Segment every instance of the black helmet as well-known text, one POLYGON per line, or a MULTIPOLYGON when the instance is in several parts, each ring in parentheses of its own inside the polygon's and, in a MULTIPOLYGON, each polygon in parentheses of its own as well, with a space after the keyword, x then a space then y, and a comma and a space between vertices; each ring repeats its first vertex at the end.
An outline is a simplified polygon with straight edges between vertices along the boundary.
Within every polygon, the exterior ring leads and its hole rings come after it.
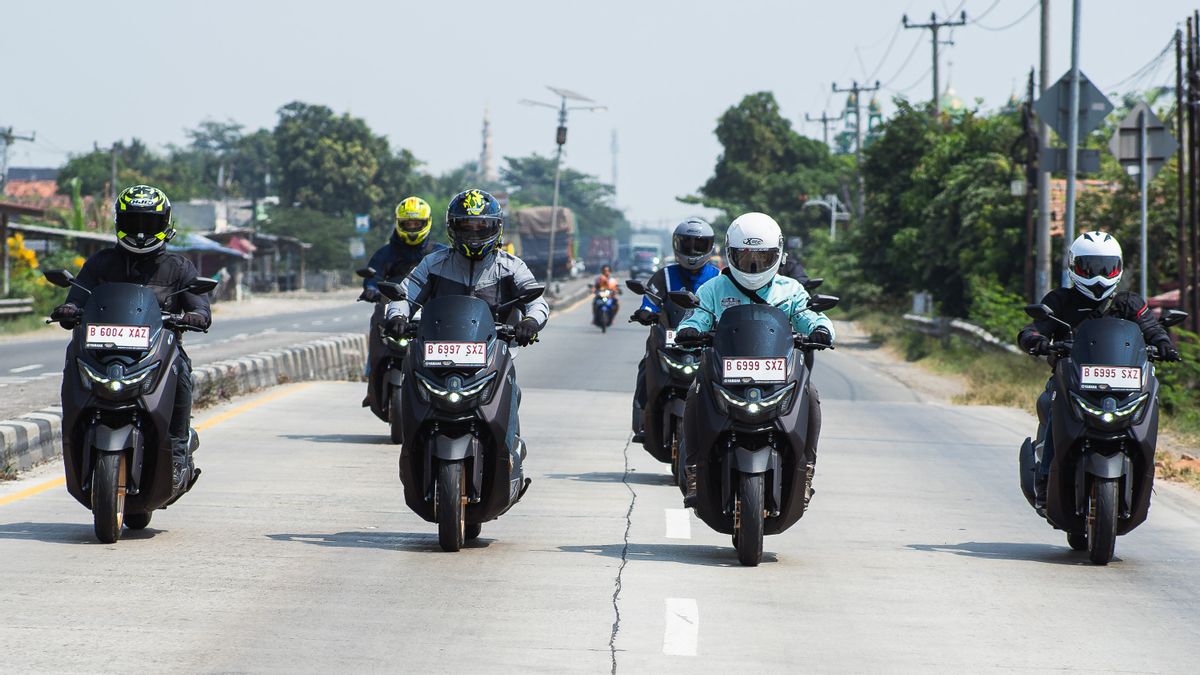
POLYGON ((478 260, 484 258, 498 248, 503 232, 503 211, 498 201, 490 194, 482 190, 472 189, 460 193, 451 199, 447 209, 446 222, 450 239, 455 250, 469 258, 478 260))
POLYGON ((118 195, 114 206, 116 233, 119 245, 133 253, 144 254, 156 252, 165 248, 167 242, 175 236, 176 232, 171 221, 171 203, 163 191, 155 187, 147 185, 136 185, 125 189, 118 195))

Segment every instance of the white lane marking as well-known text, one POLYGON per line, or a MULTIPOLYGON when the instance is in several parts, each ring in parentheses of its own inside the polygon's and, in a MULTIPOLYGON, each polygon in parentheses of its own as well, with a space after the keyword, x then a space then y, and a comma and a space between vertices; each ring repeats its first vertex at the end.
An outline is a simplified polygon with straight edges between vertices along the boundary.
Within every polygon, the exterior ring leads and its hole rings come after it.
POLYGON ((43 368, 43 364, 31 364, 15 368, 10 369, 9 373, 21 373, 39 369, 43 368))
POLYGON ((666 508, 665 510, 666 532, 666 537, 674 539, 691 539, 690 526, 690 514, 688 509, 666 508))
POLYGON ((662 652, 668 655, 695 656, 697 652, 699 620, 698 602, 694 599, 686 598, 665 598, 665 624, 663 646, 662 652))

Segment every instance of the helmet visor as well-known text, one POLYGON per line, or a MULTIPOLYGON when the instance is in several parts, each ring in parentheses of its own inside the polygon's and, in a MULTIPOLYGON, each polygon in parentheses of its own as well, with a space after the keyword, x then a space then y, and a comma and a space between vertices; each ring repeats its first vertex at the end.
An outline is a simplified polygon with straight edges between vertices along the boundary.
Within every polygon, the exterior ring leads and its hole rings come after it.
POLYGON ((673 247, 677 255, 688 257, 707 255, 712 251, 714 238, 710 236, 675 235, 673 239, 673 247))
POLYGON ((1122 259, 1118 256, 1076 256, 1074 263, 1074 271, 1079 277, 1090 278, 1100 277, 1109 279, 1117 277, 1122 272, 1122 259))
POLYGON ((421 231, 428 225, 428 221, 416 219, 402 219, 397 221, 397 228, 402 231, 412 233, 416 233, 421 231))
POLYGON ((449 221, 449 228, 459 241, 469 245, 486 243, 499 235, 501 224, 501 220, 494 218, 460 218, 449 221))
POLYGON ((116 219, 116 227, 119 237, 148 241, 167 229, 168 221, 164 214, 158 213, 132 212, 118 212, 116 219))
POLYGON ((780 261, 780 252, 778 248, 766 249, 748 249, 730 248, 729 253, 729 264, 739 271, 748 274, 755 274, 768 271, 780 261))

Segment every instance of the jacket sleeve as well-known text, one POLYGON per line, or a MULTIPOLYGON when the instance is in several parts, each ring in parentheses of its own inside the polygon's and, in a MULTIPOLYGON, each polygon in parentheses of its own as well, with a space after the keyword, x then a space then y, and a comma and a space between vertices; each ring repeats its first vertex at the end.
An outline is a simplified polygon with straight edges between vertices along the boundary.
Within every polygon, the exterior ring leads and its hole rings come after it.
POLYGON ((1143 336, 1147 344, 1155 345, 1170 343, 1171 339, 1167 331, 1159 322, 1158 318, 1151 312, 1145 299, 1135 292, 1127 292, 1118 300, 1120 304, 1119 311, 1123 318, 1137 323, 1143 332, 1143 336))
POLYGON ((808 308, 809 295, 803 286, 798 286, 797 292, 792 299, 792 305, 791 322, 796 331, 806 336, 819 327, 825 328, 833 338, 837 337, 831 320, 822 313, 816 312, 808 308))
MULTIPOLYGON (((181 307, 184 312, 196 314, 204 318, 203 327, 206 328, 211 325, 211 309, 209 300, 206 295, 200 295, 187 292, 180 293, 181 307)), ((180 278, 177 283, 177 290, 185 287, 197 279, 198 271, 193 263, 188 258, 181 258, 182 263, 180 278)))
POLYGON ((97 271, 104 263, 100 258, 106 254, 102 251, 86 260, 74 282, 83 288, 80 288, 74 285, 70 286, 65 303, 72 304, 81 308, 86 304, 90 293, 82 289, 91 289, 101 283, 101 278, 97 271))
MULTIPOLYGON (((654 273, 646 284, 646 288, 648 292, 663 298, 669 290, 666 283, 665 267, 659 269, 654 273)), ((658 312, 660 308, 652 299, 651 301, 650 294, 642 295, 642 303, 640 308, 648 310, 652 312, 658 312)))
MULTIPOLYGON (((1061 324, 1051 320, 1033 320, 1018 333, 1017 340, 1018 344, 1023 351, 1030 352, 1040 337, 1045 337, 1052 340, 1066 336, 1059 334, 1065 332, 1061 324)), ((1064 320, 1070 320, 1061 316, 1064 311, 1064 304, 1062 300, 1062 289, 1054 289, 1047 293, 1043 298, 1041 303, 1047 306, 1058 316, 1064 320)), ((1064 289, 1071 293, 1076 292, 1070 289, 1064 289)))
MULTIPOLYGON (((426 256, 400 283, 400 289, 406 298, 412 298, 420 302, 423 290, 428 281, 430 270, 430 260, 435 256, 426 256)), ((412 315, 410 303, 406 300, 388 302, 385 312, 385 318, 390 319, 401 315, 410 319, 412 315)))
POLYGON ((715 313, 718 305, 718 299, 714 290, 715 283, 707 283, 699 288, 697 294, 700 300, 701 309, 690 310, 684 320, 679 323, 679 330, 689 327, 695 329, 702 333, 711 330, 714 324, 713 317, 709 312, 715 313), (703 309, 710 310, 707 312, 703 309))
MULTIPOLYGON (((537 280, 524 261, 514 257, 513 281, 518 293, 540 285, 537 280)), ((526 318, 531 318, 538 322, 539 329, 546 325, 549 315, 549 306, 544 297, 540 297, 524 305, 523 312, 526 318)))
POLYGON ((384 277, 388 263, 387 259, 388 245, 385 244, 374 253, 367 265, 375 270, 375 275, 369 278, 364 279, 363 284, 364 290, 378 290, 378 282, 385 280, 384 277))

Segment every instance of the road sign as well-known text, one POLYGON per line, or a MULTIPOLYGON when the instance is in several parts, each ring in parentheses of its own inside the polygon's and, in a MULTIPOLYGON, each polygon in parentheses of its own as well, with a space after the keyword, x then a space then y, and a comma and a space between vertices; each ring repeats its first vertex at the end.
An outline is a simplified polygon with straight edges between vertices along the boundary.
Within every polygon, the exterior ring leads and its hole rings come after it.
POLYGON ((369 231, 370 225, 369 215, 361 214, 355 216, 355 226, 356 232, 361 234, 369 231))
MULTIPOLYGON (((1051 127, 1061 139, 1068 140, 1069 131, 1070 71, 1051 87, 1034 103, 1033 107, 1039 118, 1051 127)), ((1079 82, 1079 136, 1083 137, 1099 126, 1107 115, 1113 110, 1113 106, 1104 94, 1081 72, 1079 82)))
POLYGON ((1146 138, 1145 142, 1146 181, 1152 180, 1178 148, 1178 144, 1173 136, 1145 102, 1139 102, 1121 122, 1109 145, 1114 156, 1135 176, 1138 172, 1142 158, 1140 152, 1141 127, 1138 116, 1144 115, 1146 138))
MULTIPOLYGON (((1042 155, 1040 159, 1040 169, 1052 173, 1065 173, 1067 169, 1067 158, 1068 152, 1067 148, 1047 148, 1047 153, 1042 155)), ((1098 173, 1100 168, 1100 151, 1095 149, 1079 149, 1078 154, 1077 172, 1081 174, 1098 173)))

